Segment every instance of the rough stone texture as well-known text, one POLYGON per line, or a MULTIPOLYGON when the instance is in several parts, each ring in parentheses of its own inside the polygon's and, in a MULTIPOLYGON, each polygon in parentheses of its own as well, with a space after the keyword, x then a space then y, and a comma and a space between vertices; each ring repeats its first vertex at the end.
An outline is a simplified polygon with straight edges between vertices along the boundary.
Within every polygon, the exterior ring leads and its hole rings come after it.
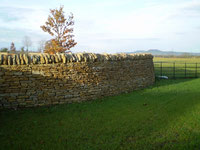
POLYGON ((78 102, 100 98, 105 96, 116 95, 121 93, 128 92, 146 87, 153 84, 155 80, 154 75, 154 70, 153 66, 152 55, 146 54, 133 55, 121 54, 116 54, 114 55, 106 54, 78 53, 80 54, 59 54, 53 55, 43 54, 31 56, 27 55, 0 55, 0 109, 5 108, 30 107, 65 103, 78 102))

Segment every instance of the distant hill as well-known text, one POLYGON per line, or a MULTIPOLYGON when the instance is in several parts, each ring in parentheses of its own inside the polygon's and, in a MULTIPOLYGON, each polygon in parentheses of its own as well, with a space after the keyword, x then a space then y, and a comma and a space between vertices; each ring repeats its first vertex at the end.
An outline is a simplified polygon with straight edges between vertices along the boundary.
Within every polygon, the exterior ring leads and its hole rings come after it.
POLYGON ((168 51, 163 51, 156 49, 151 49, 146 51, 144 50, 139 50, 132 52, 127 52, 127 54, 136 53, 149 53, 155 56, 158 55, 171 55, 178 56, 185 55, 200 56, 200 53, 194 53, 182 52, 168 51))

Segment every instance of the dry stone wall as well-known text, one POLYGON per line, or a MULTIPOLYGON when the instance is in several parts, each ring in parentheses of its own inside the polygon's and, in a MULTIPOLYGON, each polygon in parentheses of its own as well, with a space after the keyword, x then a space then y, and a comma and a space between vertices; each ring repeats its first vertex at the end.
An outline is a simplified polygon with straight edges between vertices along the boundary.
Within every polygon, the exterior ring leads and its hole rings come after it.
POLYGON ((153 84, 155 80, 153 62, 152 60, 153 56, 149 54, 134 54, 136 55, 118 54, 114 55, 106 54, 79 53, 81 54, 58 54, 52 55, 44 54, 31 56, 26 54, 10 55, 0 55, 0 109, 6 108, 29 107, 75 102, 91 100, 107 96, 120 94, 121 93, 128 92, 146 87, 153 84))

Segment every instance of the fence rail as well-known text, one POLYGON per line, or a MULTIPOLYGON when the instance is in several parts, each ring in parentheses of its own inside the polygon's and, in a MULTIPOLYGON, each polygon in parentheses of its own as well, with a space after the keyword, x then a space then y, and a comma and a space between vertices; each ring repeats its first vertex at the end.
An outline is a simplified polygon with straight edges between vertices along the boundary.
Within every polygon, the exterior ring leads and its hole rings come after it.
POLYGON ((200 63, 189 63, 173 62, 154 62, 155 75, 158 77, 159 76, 167 76, 169 78, 196 78, 200 77, 200 63))

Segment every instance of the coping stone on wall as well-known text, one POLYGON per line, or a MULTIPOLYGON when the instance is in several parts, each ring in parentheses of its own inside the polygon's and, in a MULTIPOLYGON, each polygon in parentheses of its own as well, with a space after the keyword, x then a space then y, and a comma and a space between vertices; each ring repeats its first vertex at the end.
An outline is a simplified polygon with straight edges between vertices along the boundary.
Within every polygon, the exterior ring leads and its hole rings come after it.
POLYGON ((93 62, 100 61, 98 62, 111 61, 117 61, 130 60, 147 59, 151 59, 154 57, 150 54, 127 54, 123 53, 119 54, 110 54, 104 53, 106 54, 85 53, 78 53, 70 54, 58 53, 54 55, 46 54, 47 53, 41 54, 43 53, 34 55, 22 54, 0 54, 0 65, 17 65, 42 64, 48 64, 61 63, 65 64, 71 62, 93 62))

